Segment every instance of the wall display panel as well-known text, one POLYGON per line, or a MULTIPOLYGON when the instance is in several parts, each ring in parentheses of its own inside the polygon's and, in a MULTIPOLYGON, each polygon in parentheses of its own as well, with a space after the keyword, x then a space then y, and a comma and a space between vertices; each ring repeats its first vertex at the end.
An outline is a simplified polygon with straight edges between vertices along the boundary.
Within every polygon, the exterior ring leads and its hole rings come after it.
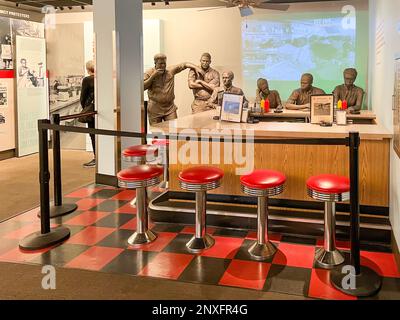
POLYGON ((395 60, 395 80, 394 84, 393 109, 394 133, 393 146, 396 153, 399 158, 400 156, 400 56, 399 58, 395 60))
POLYGON ((17 152, 19 157, 38 152, 38 137, 37 120, 47 118, 48 116, 48 110, 46 68, 46 46, 45 39, 33 38, 18 36, 16 38, 16 58, 17 64, 16 68, 17 76, 17 119, 18 127, 17 152))
POLYGON ((0 151, 15 149, 15 126, 14 103, 14 81, 13 77, 6 79, 0 79, 0 151))

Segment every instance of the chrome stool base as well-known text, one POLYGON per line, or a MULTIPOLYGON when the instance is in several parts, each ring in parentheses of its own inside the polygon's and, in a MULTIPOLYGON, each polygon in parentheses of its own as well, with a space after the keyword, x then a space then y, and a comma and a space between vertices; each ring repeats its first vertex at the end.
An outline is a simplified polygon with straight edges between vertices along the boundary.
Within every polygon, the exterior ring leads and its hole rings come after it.
POLYGON ((214 245, 215 241, 210 235, 206 234, 203 238, 196 238, 196 236, 192 236, 194 237, 186 244, 186 246, 190 252, 194 253, 198 253, 202 251, 210 248, 214 245))
POLYGON ((133 245, 140 245, 150 243, 154 241, 157 237, 157 235, 153 232, 151 230, 147 230, 147 231, 143 233, 135 232, 128 240, 128 244, 133 245))
POLYGON ((345 259, 341 252, 340 251, 336 249, 333 251, 328 251, 323 248, 319 248, 316 252, 315 257, 316 264, 322 268, 327 269, 331 269, 335 267, 344 263, 345 259))
POLYGON ((252 245, 249 249, 248 251, 251 257, 255 260, 260 261, 264 261, 269 259, 274 256, 277 250, 276 246, 272 243, 272 242, 268 241, 264 244, 262 244, 257 242, 252 245))

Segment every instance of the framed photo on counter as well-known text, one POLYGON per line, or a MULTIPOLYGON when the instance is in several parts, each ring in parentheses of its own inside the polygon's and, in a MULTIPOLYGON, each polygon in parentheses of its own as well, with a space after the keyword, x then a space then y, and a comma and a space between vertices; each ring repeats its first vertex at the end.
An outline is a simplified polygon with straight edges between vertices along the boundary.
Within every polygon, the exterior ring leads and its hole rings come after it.
POLYGON ((332 124, 334 121, 334 95, 311 95, 311 123, 314 124, 328 123, 332 124))
POLYGON ((243 95, 240 95, 228 93, 224 93, 223 98, 223 100, 221 110, 220 120, 225 121, 237 122, 239 123, 241 122, 243 107, 243 95))

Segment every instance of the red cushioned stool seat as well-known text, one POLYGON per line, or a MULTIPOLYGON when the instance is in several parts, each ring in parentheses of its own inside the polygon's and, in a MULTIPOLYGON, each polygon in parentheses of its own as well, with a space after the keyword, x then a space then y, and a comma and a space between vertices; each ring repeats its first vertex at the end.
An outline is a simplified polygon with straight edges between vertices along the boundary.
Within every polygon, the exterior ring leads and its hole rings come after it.
POLYGON ((197 167, 193 167, 182 171, 179 175, 179 181, 189 184, 206 184, 216 182, 224 177, 224 173, 221 169, 213 167, 203 166, 199 166, 197 167))
POLYGON ((325 175, 320 175, 312 177, 307 180, 307 186, 308 188, 321 193, 332 194, 340 194, 345 193, 350 191, 350 181, 347 177, 339 176, 331 174, 323 174, 325 175))
POLYGON ((198 166, 181 171, 179 177, 180 187, 185 190, 196 192, 195 219, 195 234, 186 245, 188 250, 193 253, 197 253, 210 248, 214 245, 215 241, 206 231, 206 191, 218 188, 224 175, 224 172, 218 168, 207 166, 198 166))
POLYGON ((268 170, 256 170, 251 173, 240 178, 242 184, 249 188, 260 189, 267 189, 274 188, 278 187, 282 185, 286 182, 286 176, 278 171, 268 170))
POLYGON ((323 201, 325 203, 324 230, 324 247, 318 248, 315 254, 315 261, 318 266, 327 269, 334 268, 342 264, 345 260, 343 255, 336 247, 336 202, 340 202, 348 200, 350 197, 350 180, 346 177, 330 174, 321 174, 323 175, 313 176, 306 181, 308 195, 315 200, 323 201))
POLYGON ((264 261, 272 258, 275 254, 277 250, 275 245, 268 239, 268 197, 275 196, 283 192, 286 180, 286 176, 280 172, 272 170, 256 170, 246 175, 245 175, 240 178, 242 190, 245 194, 252 196, 256 196, 258 199, 257 214, 257 240, 252 244, 248 250, 251 258, 258 261, 264 261))
POLYGON ((154 161, 158 154, 158 148, 154 146, 144 145, 135 145, 137 146, 132 146, 127 148, 122 152, 122 156, 125 161, 134 162, 139 162, 139 164, 143 164, 147 161, 146 160, 150 161, 154 161))
POLYGON ((136 166, 120 171, 117 175, 118 179, 126 181, 140 181, 152 179, 161 176, 163 173, 163 168, 162 166, 154 165, 139 165, 141 166, 136 166))
POLYGON ((159 146, 169 146, 170 142, 169 140, 165 139, 153 139, 152 141, 152 145, 159 146))
POLYGON ((147 192, 146 188, 154 186, 160 183, 160 177, 163 173, 163 167, 156 165, 139 165, 120 171, 117 175, 119 187, 131 189, 136 189, 136 207, 137 211, 136 222, 136 231, 128 240, 128 244, 133 245, 141 245, 149 243, 155 240, 157 238, 157 234, 147 228, 149 224, 147 192))

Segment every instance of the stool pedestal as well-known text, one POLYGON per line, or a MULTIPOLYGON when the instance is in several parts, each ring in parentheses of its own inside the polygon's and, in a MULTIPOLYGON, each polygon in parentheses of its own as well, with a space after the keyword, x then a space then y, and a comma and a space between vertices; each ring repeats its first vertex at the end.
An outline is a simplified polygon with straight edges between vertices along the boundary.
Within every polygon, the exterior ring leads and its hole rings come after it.
POLYGON ((147 228, 149 224, 148 222, 147 201, 147 195, 146 188, 136 188, 136 195, 137 221, 137 229, 135 233, 127 240, 130 245, 137 245, 149 243, 153 241, 157 238, 156 234, 147 228))
POLYGON ((273 243, 269 241, 268 236, 268 197, 258 197, 258 205, 257 228, 258 226, 257 235, 257 241, 247 250, 252 258, 259 261, 263 261, 268 259, 273 256, 276 252, 276 247, 273 243))
POLYGON ((336 217, 335 202, 325 202, 325 208, 324 235, 324 247, 318 249, 315 255, 315 260, 319 266, 328 269, 332 267, 342 264, 345 260, 341 252, 336 249, 336 239, 335 233, 336 217))
POLYGON ((214 245, 215 241, 211 236, 206 233, 206 191, 196 191, 196 199, 195 234, 193 237, 186 245, 189 251, 196 253, 209 248, 214 245))

